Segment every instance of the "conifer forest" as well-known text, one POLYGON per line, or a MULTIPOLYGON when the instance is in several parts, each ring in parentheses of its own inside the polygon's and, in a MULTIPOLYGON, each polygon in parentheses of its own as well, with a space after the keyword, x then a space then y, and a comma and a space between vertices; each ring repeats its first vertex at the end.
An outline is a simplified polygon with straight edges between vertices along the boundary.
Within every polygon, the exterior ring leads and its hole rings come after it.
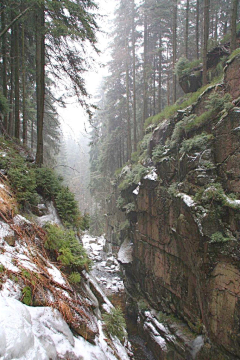
POLYGON ((240 50, 240 5, 238 0, 0 0, 0 360, 7 360, 118 360, 240 360, 240 50))

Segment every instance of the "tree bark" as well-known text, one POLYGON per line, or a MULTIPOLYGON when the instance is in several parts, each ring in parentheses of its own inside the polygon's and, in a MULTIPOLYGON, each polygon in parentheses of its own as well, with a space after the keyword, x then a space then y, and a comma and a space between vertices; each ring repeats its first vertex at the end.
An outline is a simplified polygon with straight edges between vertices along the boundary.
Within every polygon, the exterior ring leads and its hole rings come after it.
POLYGON ((196 56, 198 60, 199 58, 199 0, 197 0, 196 5, 196 56))
POLYGON ((15 128, 14 135, 16 139, 20 139, 20 103, 19 105, 20 97, 19 74, 19 25, 17 22, 14 26, 14 45, 15 49, 14 66, 14 76, 15 90, 14 94, 15 100, 14 106, 15 104, 15 128))
POLYGON ((203 52, 203 85, 206 85, 208 81, 207 80, 207 49, 209 33, 209 14, 210 0, 204 0, 204 33, 203 52))
POLYGON ((148 106, 147 99, 147 59, 148 39, 148 31, 147 18, 146 7, 144 10, 144 54, 143 73, 143 117, 141 130, 142 134, 142 138, 143 137, 144 131, 144 123, 147 117, 147 104, 148 106))
POLYGON ((162 36, 160 32, 159 37, 159 49, 160 47, 159 54, 159 63, 158 84, 158 112, 161 112, 162 108, 162 48, 162 36))
POLYGON ((38 166, 42 166, 43 162, 43 134, 44 112, 45 85, 45 26, 44 28, 45 22, 44 5, 42 4, 37 7, 36 12, 36 82, 37 104, 37 141, 36 162, 38 166))
POLYGON ((26 147, 27 143, 27 127, 26 108, 26 75, 25 56, 25 28, 23 23, 22 25, 22 93, 23 91, 22 97, 23 109, 22 107, 23 125, 23 143, 26 147))
MULTIPOLYGON (((7 88, 7 59, 6 52, 7 46, 6 37, 5 33, 2 37, 2 80, 3 94, 6 99, 8 95, 7 88)), ((0 3, 2 8, 3 8, 1 15, 2 30, 3 29, 4 29, 6 25, 5 11, 4 9, 5 1, 1 1, 0 3)), ((7 114, 5 114, 3 119, 3 123, 5 131, 7 132, 8 130, 8 118, 7 114)))
POLYGON ((187 0, 186 7, 186 19, 185 36, 185 56, 188 60, 188 45, 189 29, 189 0, 187 0))
POLYGON ((136 62, 135 45, 136 47, 135 41, 136 43, 135 36, 135 2, 136 1, 132 0, 132 46, 133 66, 133 149, 135 153, 137 150, 137 130, 136 111, 136 62))
POLYGON ((177 0, 174 0, 173 7, 173 57, 172 61, 173 61, 172 65, 173 71, 173 103, 177 102, 176 101, 176 87, 177 81, 174 69, 175 69, 175 67, 177 56, 177 0))
POLYGON ((238 0, 233 0, 232 3, 232 7, 231 24, 231 39, 230 44, 231 52, 235 50, 237 47, 237 40, 236 31, 237 31, 236 27, 238 4, 238 0))
MULTIPOLYGON (((11 136, 15 135, 14 134, 14 113, 13 109, 14 105, 14 72, 15 68, 14 63, 15 53, 14 38, 14 34, 12 30, 11 35, 11 40, 10 59, 10 89, 9 98, 10 108, 8 126, 8 134, 11 136)), ((11 18, 13 18, 13 13, 11 10, 11 18)))

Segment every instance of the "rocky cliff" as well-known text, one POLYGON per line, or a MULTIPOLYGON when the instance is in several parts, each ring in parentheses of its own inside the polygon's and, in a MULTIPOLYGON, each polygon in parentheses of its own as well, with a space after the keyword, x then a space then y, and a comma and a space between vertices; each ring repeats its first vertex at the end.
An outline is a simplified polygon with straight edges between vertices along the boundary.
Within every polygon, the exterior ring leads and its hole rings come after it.
MULTIPOLYGON (((139 323, 158 359, 240 359, 240 302, 240 245, 240 172, 239 168, 240 158, 240 55, 238 55, 225 66, 223 83, 211 86, 203 92, 196 102, 183 111, 179 111, 173 118, 163 120, 154 130, 150 142, 148 152, 149 158, 144 163, 151 167, 150 173, 142 177, 139 183, 132 181, 121 193, 122 198, 131 203, 131 207, 122 207, 130 223, 128 234, 122 247, 120 260, 124 268, 126 289, 129 296, 129 313, 135 316, 139 310, 139 323)), ((110 232, 114 232, 113 225, 110 232)))

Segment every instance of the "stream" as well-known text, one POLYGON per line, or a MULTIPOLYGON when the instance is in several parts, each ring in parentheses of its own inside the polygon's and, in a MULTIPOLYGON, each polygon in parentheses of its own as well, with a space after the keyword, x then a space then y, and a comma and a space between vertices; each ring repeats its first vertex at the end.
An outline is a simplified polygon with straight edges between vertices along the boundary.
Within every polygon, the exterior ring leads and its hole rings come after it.
POLYGON ((133 360, 156 360, 151 351, 146 347, 144 339, 138 333, 137 323, 127 316, 126 309, 124 285, 121 275, 121 271, 119 263, 106 244, 106 240, 103 236, 99 237, 94 237, 90 235, 85 235, 82 239, 83 245, 87 251, 90 259, 93 261, 92 274, 94 276, 106 295, 114 306, 120 306, 125 316, 126 324, 127 326, 128 338, 131 344, 133 353, 133 360))

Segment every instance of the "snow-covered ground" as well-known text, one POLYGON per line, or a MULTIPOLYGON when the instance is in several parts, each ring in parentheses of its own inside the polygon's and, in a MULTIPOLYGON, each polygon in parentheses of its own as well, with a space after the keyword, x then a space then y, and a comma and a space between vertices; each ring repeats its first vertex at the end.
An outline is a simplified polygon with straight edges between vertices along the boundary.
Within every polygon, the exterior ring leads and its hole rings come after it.
POLYGON ((120 266, 116 258, 110 253, 106 254, 104 251, 104 247, 106 243, 106 240, 103 236, 99 237, 94 237, 90 235, 85 235, 82 239, 83 245, 87 251, 89 256, 93 262, 92 274, 101 285, 108 296, 112 293, 117 293, 124 290, 124 286, 120 274, 120 266))
MULTIPOLYGON (((5 221, 4 214, 0 223, 0 349, 0 360, 57 360, 61 359, 82 360, 130 360, 127 351, 117 338, 108 338, 103 330, 103 324, 98 302, 86 282, 85 287, 86 296, 82 299, 71 286, 67 278, 56 265, 52 263, 40 246, 42 230, 33 223, 20 215, 12 217, 14 213, 11 208, 12 195, 8 187, 1 184, 0 188, 1 192, 0 200, 1 206, 9 218, 5 221), (95 333, 94 346, 80 336, 74 336, 63 316, 61 304, 67 307, 68 311, 72 311, 72 303, 77 312, 78 302, 80 307, 77 326, 87 318, 87 327, 95 333), (30 289, 31 285, 31 294, 44 306, 28 306, 22 303, 24 296, 24 289, 30 289), (85 306, 84 301, 91 306, 85 306)), ((58 223, 55 211, 51 203, 39 223, 43 224, 46 220, 58 223)), ((112 305, 103 293, 103 303, 102 308, 109 312, 112 305)), ((118 264, 114 261, 114 272, 118 264)), ((94 248, 97 253, 101 248, 94 248)), ((112 271, 113 267, 109 266, 108 270, 112 271)))
MULTIPOLYGON (((92 345, 81 337, 75 337, 64 320, 59 312, 55 309, 48 307, 34 307, 26 306, 16 299, 2 296, 0 296, 0 360, 50 360, 64 359, 79 360, 116 360, 116 358, 111 350, 108 346, 102 330, 101 322, 99 320, 100 334, 97 345, 92 345)), ((120 342, 116 340, 116 346, 121 359, 129 359, 125 349, 121 346, 120 342)))

